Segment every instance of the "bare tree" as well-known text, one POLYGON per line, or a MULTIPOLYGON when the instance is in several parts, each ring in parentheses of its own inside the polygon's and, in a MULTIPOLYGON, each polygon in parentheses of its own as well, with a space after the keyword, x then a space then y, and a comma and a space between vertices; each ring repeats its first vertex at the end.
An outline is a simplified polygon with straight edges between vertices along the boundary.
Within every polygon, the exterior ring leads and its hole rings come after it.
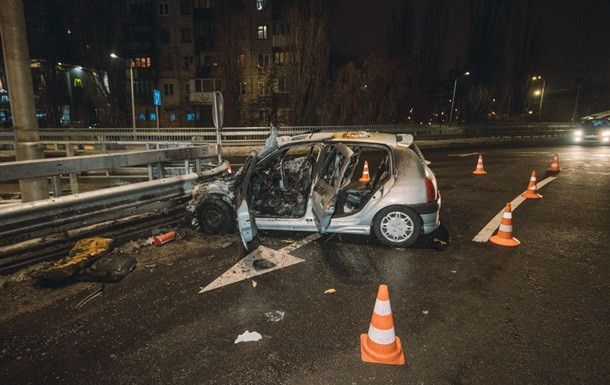
POLYGON ((287 79, 291 96, 290 104, 291 114, 291 123, 295 125, 310 124, 315 124, 317 120, 317 111, 320 105, 328 75, 329 45, 327 38, 329 23, 329 10, 322 0, 313 0, 306 2, 295 0, 286 12, 286 20, 288 27, 288 50, 290 58, 286 66, 287 79))
POLYGON ((533 0, 520 0, 512 11, 510 51, 512 68, 510 72, 511 78, 510 96, 511 104, 511 110, 519 114, 523 113, 525 108, 527 91, 530 79, 538 61, 540 21, 540 10, 537 2, 533 0))
POLYGON ((375 55, 366 60, 362 66, 358 66, 351 61, 336 72, 321 116, 323 124, 385 124, 401 122, 401 107, 409 86, 409 80, 412 76, 409 72, 409 66, 406 60, 383 57, 375 55))
POLYGON ((222 79, 221 90, 224 99, 225 125, 234 125, 239 122, 241 114, 240 91, 240 85, 243 81, 244 75, 243 63, 240 59, 241 47, 239 32, 239 26, 242 22, 243 13, 239 12, 239 2, 232 1, 217 2, 216 11, 215 30, 215 39, 214 43, 217 53, 219 77, 222 79))

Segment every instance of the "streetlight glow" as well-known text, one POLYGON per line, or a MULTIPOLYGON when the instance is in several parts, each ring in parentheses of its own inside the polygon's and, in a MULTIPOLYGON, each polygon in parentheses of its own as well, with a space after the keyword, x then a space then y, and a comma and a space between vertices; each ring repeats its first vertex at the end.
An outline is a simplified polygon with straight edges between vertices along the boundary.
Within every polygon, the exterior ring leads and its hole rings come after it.
POLYGON ((535 96, 537 96, 541 94, 541 91, 539 90, 535 90, 534 93, 535 96))
POLYGON ((133 66, 118 56, 114 53, 111 53, 110 56, 111 58, 120 60, 120 61, 129 66, 130 74, 130 81, 131 95, 132 117, 132 127, 135 134, 136 129, 135 108, 134 91, 133 70, 133 66))

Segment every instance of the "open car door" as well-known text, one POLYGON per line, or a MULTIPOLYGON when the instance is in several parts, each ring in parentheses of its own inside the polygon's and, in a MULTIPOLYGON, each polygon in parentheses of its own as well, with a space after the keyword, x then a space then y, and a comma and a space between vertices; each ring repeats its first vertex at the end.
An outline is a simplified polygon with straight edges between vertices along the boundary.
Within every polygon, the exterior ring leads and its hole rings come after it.
POLYGON ((248 188, 254 167, 256 165, 258 157, 256 151, 252 151, 244 163, 241 177, 236 183, 235 198, 235 202, 237 209, 237 224, 245 248, 248 249, 248 243, 257 235, 257 229, 254 217, 253 217, 249 211, 247 200, 248 194, 248 188))
POLYGON ((325 233, 330 224, 331 218, 334 212, 338 193, 347 169, 354 152, 349 148, 342 144, 338 143, 324 147, 323 154, 320 158, 321 165, 318 169, 312 194, 312 209, 316 226, 321 234, 325 233))

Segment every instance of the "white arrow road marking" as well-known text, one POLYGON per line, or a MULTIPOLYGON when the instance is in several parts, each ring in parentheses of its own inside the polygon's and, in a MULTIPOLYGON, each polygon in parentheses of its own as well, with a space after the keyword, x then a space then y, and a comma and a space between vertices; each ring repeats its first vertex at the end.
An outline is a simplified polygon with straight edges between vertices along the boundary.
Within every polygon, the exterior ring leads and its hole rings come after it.
MULTIPOLYGON (((499 227, 505 208, 503 208, 473 239, 473 241, 478 242, 487 242, 495 230, 499 227)), ((511 201, 511 211, 514 211, 526 198, 522 197, 519 194, 516 198, 511 201)), ((539 189, 549 183, 558 178, 557 177, 551 176, 537 183, 537 188, 539 189)))
POLYGON ((261 245, 220 276, 199 291, 201 293, 244 280, 276 270, 306 261, 291 255, 288 253, 317 239, 322 235, 315 233, 299 241, 293 243, 277 251, 261 245), (262 259, 266 260, 276 265, 267 269, 257 270, 253 264, 256 260, 262 259))
POLYGON ((487 153, 482 153, 476 152, 478 153, 459 154, 450 154, 447 156, 452 157, 464 157, 476 155, 482 155, 487 153))

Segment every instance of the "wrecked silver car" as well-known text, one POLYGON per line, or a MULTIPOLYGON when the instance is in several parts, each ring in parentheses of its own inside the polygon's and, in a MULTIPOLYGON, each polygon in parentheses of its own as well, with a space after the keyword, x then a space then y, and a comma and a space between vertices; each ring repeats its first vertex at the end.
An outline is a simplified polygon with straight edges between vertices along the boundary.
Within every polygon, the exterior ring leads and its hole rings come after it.
POLYGON ((321 233, 374 234, 383 244, 395 247, 405 247, 412 244, 422 234, 429 234, 438 228, 441 200, 435 177, 410 134, 401 135, 361 132, 312 133, 288 137, 278 137, 274 129, 260 153, 253 150, 237 173, 224 175, 195 185, 192 198, 187 208, 204 231, 212 233, 232 232, 237 226, 245 246, 256 236, 257 229, 272 230, 316 231, 321 233))

